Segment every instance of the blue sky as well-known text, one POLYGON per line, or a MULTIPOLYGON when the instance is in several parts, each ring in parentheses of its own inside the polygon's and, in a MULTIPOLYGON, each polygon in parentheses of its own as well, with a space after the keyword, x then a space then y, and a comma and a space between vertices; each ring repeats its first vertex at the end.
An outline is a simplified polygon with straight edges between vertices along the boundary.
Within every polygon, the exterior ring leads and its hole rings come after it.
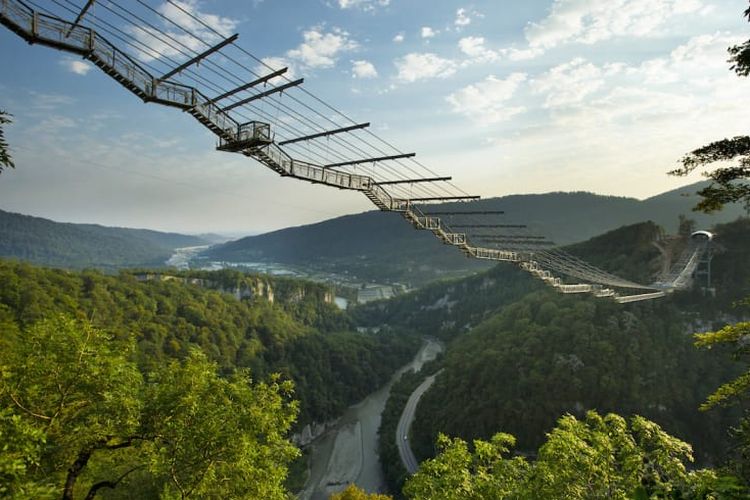
MULTIPOLYGON (((744 104, 750 92, 750 80, 738 78, 728 70, 726 47, 750 37, 750 25, 740 16, 748 2, 737 0, 582 0, 449 2, 430 0, 181 0, 180 5, 223 33, 240 33, 238 44, 275 67, 289 66, 295 77, 305 77, 305 88, 359 121, 372 121, 372 130, 404 150, 416 151, 421 162, 441 174, 452 175, 460 188, 487 197, 518 193, 579 190, 644 198, 700 178, 676 179, 665 175, 683 154, 709 141, 749 132, 750 116, 744 104)), ((363 196, 282 178, 244 157, 214 151, 214 138, 187 114, 139 101, 91 64, 53 49, 28 45, 6 29, 0 29, 0 106, 16 116, 7 132, 19 168, 0 175, 0 208, 61 220, 195 232, 254 232, 307 223, 372 208, 363 196)), ((103 0, 91 12, 152 46, 157 42, 105 9, 103 0)), ((113 2, 138 13, 159 27, 170 28, 135 0, 113 2)), ((70 19, 61 5, 82 5, 84 0, 36 0, 36 4, 70 19)), ((179 19, 180 12, 161 0, 142 0, 154 9, 179 19)), ((164 62, 140 53, 141 60, 153 65, 164 62)), ((241 62, 254 67, 258 63, 245 57, 241 62)))

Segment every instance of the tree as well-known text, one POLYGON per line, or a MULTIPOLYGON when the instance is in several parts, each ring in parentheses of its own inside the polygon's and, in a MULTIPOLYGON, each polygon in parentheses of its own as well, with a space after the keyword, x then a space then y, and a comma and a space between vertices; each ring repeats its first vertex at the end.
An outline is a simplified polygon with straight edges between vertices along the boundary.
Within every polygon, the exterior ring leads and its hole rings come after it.
POLYGON ((5 111, 0 109, 0 172, 1 174, 4 168, 14 168, 14 163, 10 154, 8 145, 5 139, 3 125, 12 123, 11 115, 5 111))
MULTIPOLYGON (((45 439, 34 475, 48 478, 58 486, 63 498, 72 498, 79 476, 94 454, 122 447, 137 430, 140 410, 139 394, 143 380, 134 363, 128 361, 128 356, 133 350, 133 343, 115 342, 110 336, 86 323, 81 323, 63 316, 57 316, 40 322, 29 328, 11 349, 0 352, 0 401, 5 408, 13 410, 16 429, 34 435, 36 440, 45 439)), ((33 454, 27 454, 25 461, 37 462, 33 454)))
MULTIPOLYGON (((740 76, 750 76, 750 39, 742 44, 731 47, 728 50, 731 56, 729 60, 732 64, 731 69, 735 71, 740 76)), ((750 21, 750 7, 743 13, 750 21)))
POLYGON ((386 495, 376 494, 368 494, 353 484, 349 484, 346 489, 339 493, 335 493, 330 496, 328 500, 392 500, 392 497, 386 495))
MULTIPOLYGON (((738 136, 733 138, 716 141, 695 150, 683 157, 681 161, 682 166, 669 174, 682 176, 686 175, 698 168, 719 161, 727 161, 738 160, 738 165, 718 168, 711 172, 703 173, 712 181, 710 185, 697 193, 703 198, 694 209, 709 213, 721 210, 726 203, 743 202, 746 208, 750 211, 750 184, 742 181, 750 179, 750 136, 738 136)), ((731 68, 741 77, 750 76, 750 39, 742 44, 729 48, 731 68)), ((750 7, 744 13, 750 22, 750 7)))
POLYGON ((219 376, 217 366, 197 349, 190 350, 185 360, 170 362, 143 377, 133 361, 134 342, 117 340, 86 322, 60 316, 41 321, 15 336, 0 353, 0 495, 34 498, 93 498, 102 490, 127 486, 128 492, 138 491, 135 497, 160 495, 165 498, 205 497, 287 499, 283 486, 287 465, 299 452, 285 437, 297 413, 296 403, 290 401, 292 385, 273 377, 269 383, 253 382, 246 371, 238 371, 225 378, 219 376))
MULTIPOLYGON (((734 360, 747 360, 750 353, 750 346, 747 341, 750 336, 750 322, 745 321, 725 326, 717 331, 695 334, 696 346, 708 349, 723 345, 732 346, 734 360)), ((750 394, 750 367, 738 377, 722 385, 707 398, 701 409, 705 411, 718 406, 726 406, 736 404, 746 400, 750 394)), ((746 408, 744 417, 740 421, 739 426, 733 431, 738 443, 736 451, 737 455, 731 462, 737 474, 750 483, 750 412, 746 408)), ((750 299, 745 299, 744 305, 750 306, 750 299)))
POLYGON ((508 434, 498 433, 490 441, 474 440, 474 453, 469 451, 467 443, 459 438, 450 438, 442 434, 438 436, 437 446, 440 451, 438 456, 421 464, 419 471, 407 481, 403 490, 407 497, 418 499, 451 500, 497 498, 507 498, 517 491, 528 473, 529 465, 522 457, 508 458, 510 451, 515 444, 515 438, 508 434))
POLYGON ((498 434, 489 442, 475 441, 472 453, 464 441, 440 436, 438 444, 441 451, 437 457, 422 464, 420 470, 407 483, 403 491, 409 498, 458 500, 469 499, 587 499, 714 498, 746 498, 746 491, 731 477, 720 477, 712 471, 688 471, 685 463, 692 462, 692 451, 689 445, 667 434, 656 424, 638 416, 627 421, 618 415, 610 414, 603 417, 590 410, 582 421, 568 414, 559 419, 558 424, 547 436, 547 441, 539 448, 536 461, 529 463, 523 457, 508 457, 514 438, 506 434, 498 434))
POLYGON ((143 446, 149 458, 149 471, 164 483, 162 494, 169 498, 196 497, 286 499, 287 494, 283 487, 288 465, 300 452, 285 438, 297 414, 297 402, 290 402, 292 382, 280 382, 277 375, 268 383, 253 383, 247 371, 238 371, 229 378, 219 377, 215 363, 210 362, 201 351, 194 348, 183 362, 173 361, 150 378, 146 391, 142 433, 155 438, 143 446))

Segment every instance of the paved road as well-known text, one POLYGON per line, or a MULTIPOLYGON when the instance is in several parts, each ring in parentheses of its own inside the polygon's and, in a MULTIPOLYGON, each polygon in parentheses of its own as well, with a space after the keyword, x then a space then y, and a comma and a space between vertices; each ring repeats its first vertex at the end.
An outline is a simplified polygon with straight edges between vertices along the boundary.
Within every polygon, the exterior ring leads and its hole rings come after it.
POLYGON ((415 415, 416 408, 419 401, 422 396, 430 387, 434 382, 436 377, 440 371, 425 379, 415 390, 410 396, 399 420, 396 435, 396 443, 398 447, 400 457, 408 473, 413 474, 417 472, 419 464, 411 449, 408 439, 409 430, 415 415))

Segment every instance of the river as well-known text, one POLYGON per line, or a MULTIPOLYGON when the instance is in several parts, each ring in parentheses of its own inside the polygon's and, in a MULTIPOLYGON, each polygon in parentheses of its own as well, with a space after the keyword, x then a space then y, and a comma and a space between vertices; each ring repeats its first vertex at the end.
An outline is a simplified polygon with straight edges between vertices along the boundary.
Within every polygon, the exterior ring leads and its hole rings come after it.
POLYGON ((378 431, 382 414, 392 385, 405 370, 419 371, 424 363, 435 358, 443 350, 441 343, 430 339, 425 343, 412 361, 398 370, 388 383, 357 404, 349 407, 333 428, 311 444, 312 448, 310 474, 304 490, 299 495, 300 500, 326 500, 331 493, 343 490, 348 483, 354 483, 369 493, 383 493, 386 488, 385 482, 378 454, 378 431))

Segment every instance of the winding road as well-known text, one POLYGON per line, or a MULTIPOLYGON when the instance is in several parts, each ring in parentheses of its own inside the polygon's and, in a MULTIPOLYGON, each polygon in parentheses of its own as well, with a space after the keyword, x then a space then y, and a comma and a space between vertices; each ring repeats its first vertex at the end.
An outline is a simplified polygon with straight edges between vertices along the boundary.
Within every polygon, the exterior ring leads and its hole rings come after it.
POLYGON ((426 378, 414 391, 410 396, 400 418, 397 426, 396 439, 400 457, 404 466, 409 474, 413 474, 417 472, 419 464, 410 446, 408 439, 409 430, 413 421, 418 403, 423 394, 429 389, 434 382, 436 377, 442 370, 426 378))

